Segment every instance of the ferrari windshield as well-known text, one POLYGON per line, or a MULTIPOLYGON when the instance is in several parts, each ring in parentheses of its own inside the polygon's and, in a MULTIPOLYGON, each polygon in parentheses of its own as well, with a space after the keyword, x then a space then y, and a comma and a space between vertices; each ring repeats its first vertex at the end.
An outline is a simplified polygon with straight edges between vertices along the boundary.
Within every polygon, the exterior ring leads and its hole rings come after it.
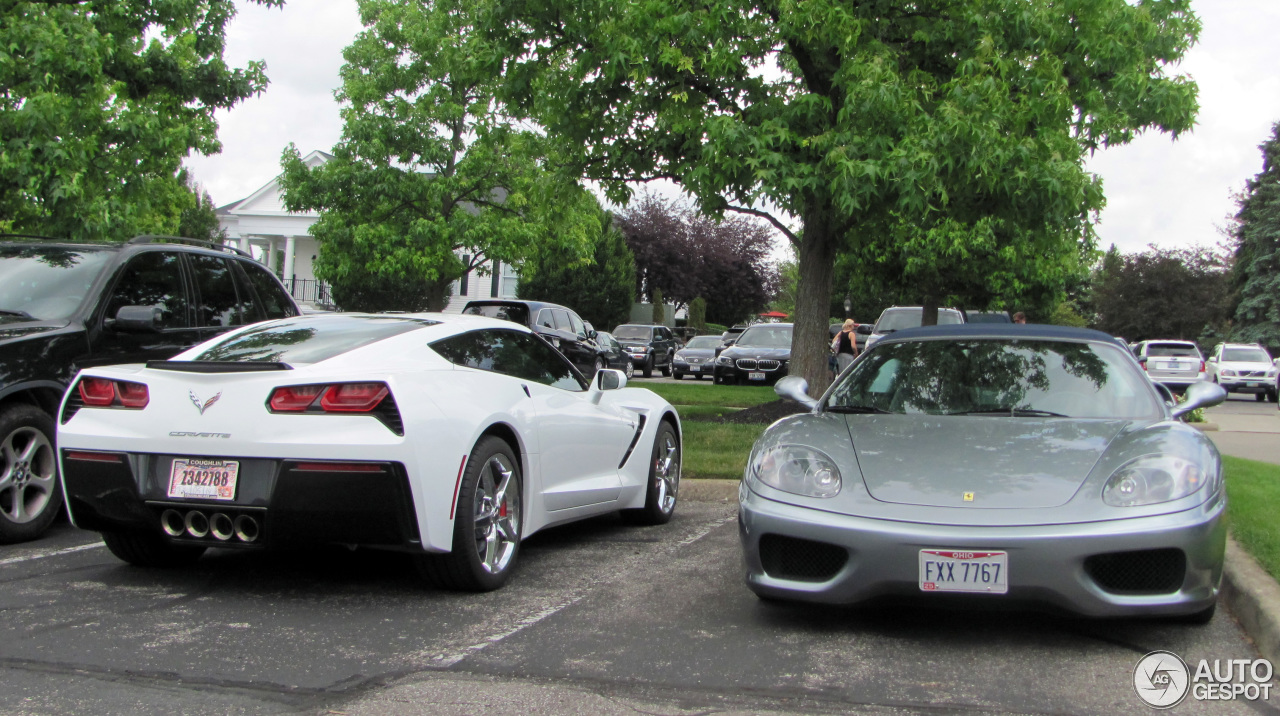
POLYGON ((335 314, 331 315, 312 315, 260 324, 226 338, 198 354, 193 360, 219 362, 280 362, 292 364, 307 364, 319 362, 390 337, 438 323, 430 320, 392 316, 335 314))
POLYGON ((81 248, 17 246, 0 246, 0 323, 36 320, 65 320, 75 312, 102 270, 113 256, 113 252, 81 248))
POLYGON ((758 324, 747 329, 738 340, 735 345, 741 347, 790 348, 792 342, 793 326, 789 324, 758 324))
POLYGON ((1161 412, 1148 382, 1118 347, 1087 343, 1041 340, 934 340, 881 344, 854 365, 834 389, 825 408, 830 411, 909 414, 1140 419, 1157 417, 1161 412))

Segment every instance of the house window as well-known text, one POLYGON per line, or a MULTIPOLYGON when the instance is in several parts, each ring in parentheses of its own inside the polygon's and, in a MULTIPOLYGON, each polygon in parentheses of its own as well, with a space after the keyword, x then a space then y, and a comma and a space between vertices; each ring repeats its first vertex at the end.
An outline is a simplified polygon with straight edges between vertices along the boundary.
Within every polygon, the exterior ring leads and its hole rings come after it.
POLYGON ((503 298, 512 298, 516 297, 518 282, 518 276, 513 266, 504 263, 501 267, 501 275, 500 296, 503 298))

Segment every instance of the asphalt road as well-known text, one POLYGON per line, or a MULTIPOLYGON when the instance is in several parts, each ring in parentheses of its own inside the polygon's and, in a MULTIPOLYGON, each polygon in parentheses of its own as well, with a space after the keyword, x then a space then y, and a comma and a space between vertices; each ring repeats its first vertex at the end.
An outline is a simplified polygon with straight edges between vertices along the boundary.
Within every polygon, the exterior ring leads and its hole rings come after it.
MULTIPOLYGON (((121 564, 91 535, 61 523, 46 540, 0 549, 0 713, 319 714, 947 713, 1149 714, 1132 689, 1131 673, 1139 657, 1155 649, 1170 649, 1188 661, 1257 656, 1230 616, 1223 611, 1205 628, 1158 621, 1092 621, 1026 612, 940 610, 916 603, 838 610, 760 602, 742 586, 734 503, 687 502, 668 526, 639 529, 608 517, 547 531, 525 542, 518 571, 504 590, 484 595, 448 593, 422 588, 402 555, 336 549, 276 554, 214 552, 184 570, 144 570, 121 564)), ((1265 705, 1187 702, 1176 713, 1241 714, 1271 711, 1265 705)))

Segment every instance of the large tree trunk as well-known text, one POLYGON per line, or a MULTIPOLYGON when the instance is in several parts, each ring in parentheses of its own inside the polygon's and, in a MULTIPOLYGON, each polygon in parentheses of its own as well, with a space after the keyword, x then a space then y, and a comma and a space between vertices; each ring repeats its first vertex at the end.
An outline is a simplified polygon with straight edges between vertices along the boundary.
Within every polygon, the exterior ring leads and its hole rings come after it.
POLYGON ((809 382, 809 394, 817 398, 825 391, 831 381, 828 365, 830 347, 829 322, 830 301, 835 261, 839 237, 834 235, 830 214, 823 209, 809 209, 803 216, 804 225, 798 253, 798 277, 795 308, 796 312, 790 374, 802 376, 809 382))
POLYGON ((452 294, 452 288, 453 280, 441 279, 433 282, 429 282, 426 294, 427 311, 432 312, 442 312, 448 304, 452 294))
POLYGON ((926 295, 922 302, 922 315, 921 326, 935 326, 938 322, 938 302, 937 298, 931 295, 926 295))

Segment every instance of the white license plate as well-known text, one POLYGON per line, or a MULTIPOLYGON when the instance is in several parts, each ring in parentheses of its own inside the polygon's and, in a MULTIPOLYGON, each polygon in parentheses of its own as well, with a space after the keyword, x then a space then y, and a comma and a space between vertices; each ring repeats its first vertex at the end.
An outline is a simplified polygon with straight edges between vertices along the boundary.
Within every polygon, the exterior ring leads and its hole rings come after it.
POLYGON ((190 498, 234 501, 238 476, 239 462, 213 459, 178 458, 173 460, 167 495, 171 498, 190 498))
POLYGON ((1168 370, 1183 370, 1187 367, 1182 364, 1178 363, 1166 363, 1161 365, 1161 369, 1168 370))
POLYGON ((1251 387, 1249 388, 1257 387, 1261 384, 1260 383, 1255 381, 1256 382, 1246 382, 1246 387, 1251 387))
POLYGON ((979 551, 937 550, 919 551, 919 586, 922 591, 955 592, 973 592, 1003 594, 1008 592, 1007 571, 1007 551, 979 551))
POLYGON ((765 373, 761 372, 751 372, 747 375, 749 380, 765 380, 765 373))

